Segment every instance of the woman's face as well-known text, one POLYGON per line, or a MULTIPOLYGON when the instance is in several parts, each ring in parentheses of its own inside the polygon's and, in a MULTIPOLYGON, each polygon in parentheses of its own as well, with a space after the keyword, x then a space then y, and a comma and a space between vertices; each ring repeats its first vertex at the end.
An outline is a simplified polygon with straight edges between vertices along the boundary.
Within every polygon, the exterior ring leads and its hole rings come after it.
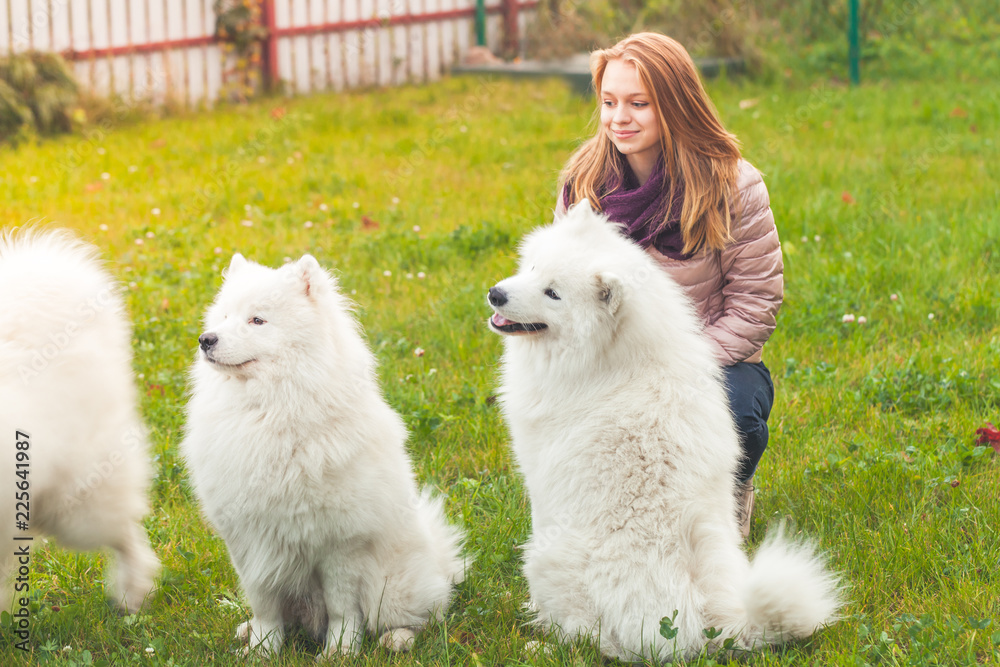
POLYGON ((611 60, 607 64, 602 81, 600 94, 601 106, 601 124, 610 140, 627 158, 634 171, 648 174, 660 153, 660 125, 651 97, 639 78, 635 65, 621 60, 611 60))

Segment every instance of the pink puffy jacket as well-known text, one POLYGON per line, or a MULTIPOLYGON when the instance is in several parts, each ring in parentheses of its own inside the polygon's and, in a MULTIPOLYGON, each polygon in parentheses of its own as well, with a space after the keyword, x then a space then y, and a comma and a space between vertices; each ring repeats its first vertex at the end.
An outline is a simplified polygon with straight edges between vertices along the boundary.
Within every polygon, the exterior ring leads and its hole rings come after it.
MULTIPOLYGON (((778 311, 783 300, 783 265, 780 244, 766 187, 760 174, 748 161, 740 160, 738 186, 740 207, 738 217, 734 218, 731 233, 734 239, 721 252, 702 249, 687 261, 668 258, 651 247, 647 250, 692 299, 705 324, 705 332, 715 344, 715 355, 722 365, 762 361, 762 347, 774 330, 778 311)), ((560 196, 556 213, 564 211, 560 196)))

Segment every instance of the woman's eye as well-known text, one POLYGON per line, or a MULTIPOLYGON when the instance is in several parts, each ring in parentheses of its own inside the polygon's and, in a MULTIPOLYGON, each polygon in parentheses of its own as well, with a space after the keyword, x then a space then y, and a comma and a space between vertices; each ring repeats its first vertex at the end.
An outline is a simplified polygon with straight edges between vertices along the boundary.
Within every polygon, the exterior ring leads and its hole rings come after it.
POLYGON ((635 108, 643 108, 649 105, 647 104, 649 103, 641 102, 632 103, 635 108))
POLYGON ((262 325, 266 323, 267 322, 263 319, 259 317, 255 317, 250 320, 251 325, 252 324, 257 325, 262 325))
POLYGON ((544 294, 548 297, 554 300, 560 300, 560 298, 554 290, 550 288, 549 288, 545 290, 544 294))

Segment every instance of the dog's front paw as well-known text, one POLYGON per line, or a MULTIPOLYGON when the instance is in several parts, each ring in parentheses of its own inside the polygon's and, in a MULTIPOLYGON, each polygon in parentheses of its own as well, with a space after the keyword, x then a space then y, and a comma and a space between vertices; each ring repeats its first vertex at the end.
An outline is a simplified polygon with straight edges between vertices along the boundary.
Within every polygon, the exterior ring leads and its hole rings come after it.
POLYGON ((339 644, 335 646, 329 646, 322 652, 316 656, 315 661, 318 663, 325 663, 340 657, 353 655, 359 652, 359 647, 355 647, 348 644, 339 644))
POLYGON ((250 628, 250 621, 246 621, 237 626, 235 633, 235 638, 243 642, 247 642, 249 638, 250 628))
POLYGON ((525 652, 533 656, 550 656, 554 653, 554 648, 551 644, 541 641, 532 640, 525 643, 525 652))
POLYGON ((394 628, 383 633, 379 639, 379 644, 383 647, 396 652, 408 652, 412 647, 415 640, 416 634, 411 628, 394 628))

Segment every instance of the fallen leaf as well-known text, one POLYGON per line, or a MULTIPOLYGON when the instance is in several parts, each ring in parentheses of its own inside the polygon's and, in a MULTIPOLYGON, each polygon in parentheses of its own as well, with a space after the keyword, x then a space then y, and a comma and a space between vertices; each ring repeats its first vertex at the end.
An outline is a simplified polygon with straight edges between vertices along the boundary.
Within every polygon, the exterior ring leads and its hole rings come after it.
POLYGON ((99 182, 94 182, 86 185, 85 188, 86 192, 96 192, 100 190, 104 187, 103 183, 99 182))
POLYGON ((271 110, 271 117, 277 120, 279 120, 285 116, 287 112, 284 107, 277 107, 271 110))
POLYGON ((157 139, 150 143, 150 148, 163 148, 166 144, 166 138, 157 139))
POLYGON ((976 434, 978 437, 976 441, 976 445, 990 446, 998 453, 1000 453, 1000 431, 991 423, 987 422, 985 427, 977 429, 976 434))
POLYGON ((969 126, 969 129, 971 133, 977 133, 978 131, 977 125, 973 124, 969 126))
POLYGON ((851 194, 847 191, 844 191, 841 197, 843 202, 850 204, 854 204, 855 200, 851 194))
POLYGON ((170 302, 168 298, 164 297, 161 302, 160 308, 164 311, 168 311, 170 307, 170 302))
POLYGON ((950 112, 950 116, 954 118, 964 118, 968 115, 966 111, 960 107, 956 107, 950 112))
POLYGON ((378 222, 372 219, 365 215, 362 215, 362 228, 366 230, 371 230, 378 229, 380 226, 378 222))

